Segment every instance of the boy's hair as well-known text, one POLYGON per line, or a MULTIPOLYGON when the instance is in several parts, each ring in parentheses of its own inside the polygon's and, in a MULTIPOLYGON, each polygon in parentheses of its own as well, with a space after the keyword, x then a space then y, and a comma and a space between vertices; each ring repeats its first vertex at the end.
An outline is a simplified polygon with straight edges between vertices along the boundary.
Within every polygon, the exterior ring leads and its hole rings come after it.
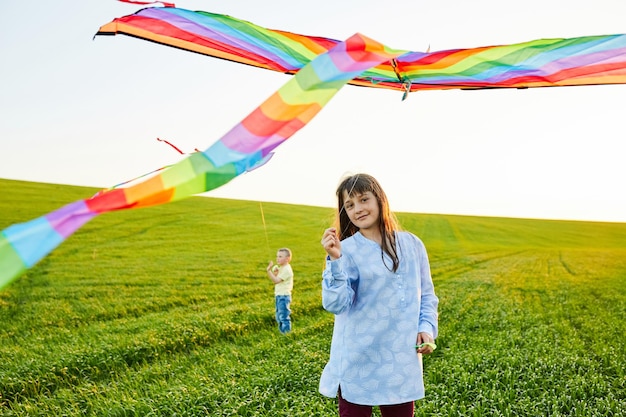
POLYGON ((281 248, 277 250, 280 252, 285 252, 290 259, 292 257, 292 253, 290 249, 288 248, 281 248))
POLYGON ((359 229, 350 220, 344 207, 344 191, 350 198, 357 194, 362 194, 369 191, 373 194, 377 201, 380 213, 379 226, 382 239, 381 247, 382 251, 381 254, 384 263, 384 257, 383 252, 387 254, 392 260, 393 265, 391 269, 394 273, 399 265, 399 260, 397 247, 395 237, 395 232, 401 230, 395 215, 391 212, 386 194, 377 180, 370 175, 361 173, 350 176, 344 179, 339 185, 336 192, 338 200, 338 207, 336 223, 338 227, 340 241, 355 234, 359 229))

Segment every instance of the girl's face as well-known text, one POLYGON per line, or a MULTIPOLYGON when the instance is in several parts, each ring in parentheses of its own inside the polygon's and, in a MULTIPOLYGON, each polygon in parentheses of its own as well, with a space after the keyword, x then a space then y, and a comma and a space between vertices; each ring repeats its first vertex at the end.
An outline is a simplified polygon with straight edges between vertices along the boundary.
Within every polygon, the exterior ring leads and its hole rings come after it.
POLYGON ((367 191, 363 194, 355 193, 351 198, 345 190, 343 195, 344 203, 343 207, 351 222, 362 231, 370 229, 374 229, 378 230, 380 218, 380 211, 377 199, 371 191, 367 191))

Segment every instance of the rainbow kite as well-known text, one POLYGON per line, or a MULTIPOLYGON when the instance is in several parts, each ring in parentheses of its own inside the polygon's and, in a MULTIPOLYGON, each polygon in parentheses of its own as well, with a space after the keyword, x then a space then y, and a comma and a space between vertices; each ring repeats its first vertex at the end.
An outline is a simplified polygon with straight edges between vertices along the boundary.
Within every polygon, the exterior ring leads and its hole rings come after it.
MULTIPOLYGON (((33 266, 83 225, 100 214, 116 210, 131 209, 166 203, 217 188, 239 175, 265 163, 274 149, 307 124, 344 84, 401 90, 406 94, 413 91, 435 89, 516 88, 574 85, 626 84, 626 35, 595 36, 566 39, 538 40, 514 45, 452 50, 431 53, 396 51, 358 34, 343 42, 327 38, 300 35, 282 31, 266 29, 232 17, 204 12, 196 12, 170 7, 151 7, 101 26, 96 35, 124 34, 207 55, 295 75, 294 77, 223 137, 203 152, 195 152, 180 162, 157 172, 150 178, 130 187, 105 190, 90 198, 70 204, 30 222, 11 226, 0 233, 0 289, 33 266)), ((137 0, 124 0, 133 3, 143 3, 137 0)))
POLYGON ((13 225, 0 233, 0 289, 34 265, 83 225, 98 215, 115 210, 132 209, 166 203, 178 200, 219 187, 239 175, 264 163, 272 150, 281 144, 310 121, 345 83, 367 69, 394 58, 401 52, 391 50, 364 36, 356 34, 344 42, 338 43, 331 49, 315 58, 282 87, 219 140, 203 152, 196 152, 147 180, 127 188, 120 188, 104 191, 88 199, 72 203, 44 216, 26 223, 13 225))
MULTIPOLYGON (((431 52, 408 52, 364 71, 348 82, 354 85, 401 90, 406 93, 414 91, 440 89, 514 88, 584 85, 613 84, 626 84, 626 34, 602 36, 592 36, 564 39, 543 39, 518 44, 431 52)), ((318 55, 327 51, 340 41, 332 39, 268 29, 229 16, 199 11, 192 11, 171 7, 143 9, 134 14, 116 19, 100 28, 96 35, 108 35, 123 34, 194 52, 293 75, 318 55)))

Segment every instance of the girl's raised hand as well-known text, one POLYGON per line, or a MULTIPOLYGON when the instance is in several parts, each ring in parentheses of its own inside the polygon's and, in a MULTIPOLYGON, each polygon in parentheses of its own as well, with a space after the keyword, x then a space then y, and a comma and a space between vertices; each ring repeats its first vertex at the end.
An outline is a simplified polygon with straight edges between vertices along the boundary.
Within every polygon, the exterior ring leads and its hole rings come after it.
POLYGON ((338 259, 341 255, 341 244, 336 232, 336 228, 329 228, 324 231, 322 238, 321 243, 327 253, 332 260, 338 259))

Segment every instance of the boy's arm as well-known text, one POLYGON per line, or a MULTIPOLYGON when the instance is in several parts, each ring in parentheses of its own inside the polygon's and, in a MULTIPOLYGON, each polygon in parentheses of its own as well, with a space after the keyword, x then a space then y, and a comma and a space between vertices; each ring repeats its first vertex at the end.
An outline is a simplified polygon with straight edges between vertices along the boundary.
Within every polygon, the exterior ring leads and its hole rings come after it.
POLYGON ((271 281, 275 284, 282 282, 282 279, 278 277, 278 275, 273 272, 273 262, 270 262, 266 269, 268 277, 269 277, 271 281))

